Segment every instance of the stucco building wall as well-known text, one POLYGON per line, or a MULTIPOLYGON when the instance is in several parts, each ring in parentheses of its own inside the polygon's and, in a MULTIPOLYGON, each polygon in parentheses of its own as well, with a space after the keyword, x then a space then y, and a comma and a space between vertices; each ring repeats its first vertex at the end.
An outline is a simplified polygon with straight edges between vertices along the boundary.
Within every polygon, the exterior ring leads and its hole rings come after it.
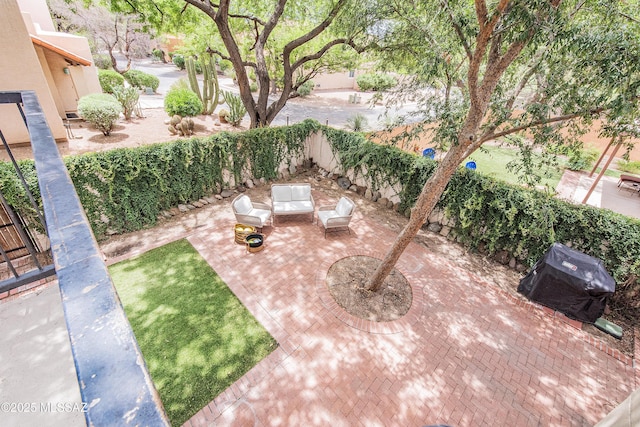
MULTIPOLYGON (((86 38, 69 34, 56 32, 45 0, 0 0, 0 36, 3 42, 0 46, 0 54, 7 59, 0 64, 0 91, 35 90, 56 141, 66 141, 67 135, 63 122, 68 113, 76 112, 79 98, 90 93, 100 93, 101 89, 97 76, 97 70, 92 61, 92 55, 86 38)), ((10 144, 19 144, 28 142, 28 134, 15 106, 4 105, 0 111, 0 129, 10 144)))
MULTIPOLYGON (((48 84, 47 79, 41 65, 16 0, 0 0, 0 40, 4 40, 0 47, 1 56, 6 59, 0 62, 0 91, 34 90, 38 97, 55 140, 66 140, 66 132, 59 114, 48 84)), ((22 143, 29 140, 26 128, 16 107, 11 105, 1 105, 0 110, 0 129, 9 143, 22 143)))

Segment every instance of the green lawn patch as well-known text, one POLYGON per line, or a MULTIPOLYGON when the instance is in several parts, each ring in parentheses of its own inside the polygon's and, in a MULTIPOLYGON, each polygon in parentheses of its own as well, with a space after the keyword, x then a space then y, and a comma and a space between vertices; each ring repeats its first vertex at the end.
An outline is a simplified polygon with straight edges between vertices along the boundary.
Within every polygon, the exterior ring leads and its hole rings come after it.
POLYGON ((181 425, 276 348, 277 343, 240 302, 216 273, 186 240, 181 240, 111 266, 109 270, 150 372, 172 425, 181 425))
MULTIPOLYGON (((516 149, 492 146, 486 145, 482 150, 478 150, 471 155, 464 163, 472 160, 476 162, 478 172, 509 183, 516 184, 521 184, 517 176, 514 172, 507 170, 507 164, 516 159, 518 154, 516 149)), ((563 172, 562 168, 548 167, 544 171, 546 176, 544 176, 539 184, 550 188, 555 189, 561 179, 563 172)))

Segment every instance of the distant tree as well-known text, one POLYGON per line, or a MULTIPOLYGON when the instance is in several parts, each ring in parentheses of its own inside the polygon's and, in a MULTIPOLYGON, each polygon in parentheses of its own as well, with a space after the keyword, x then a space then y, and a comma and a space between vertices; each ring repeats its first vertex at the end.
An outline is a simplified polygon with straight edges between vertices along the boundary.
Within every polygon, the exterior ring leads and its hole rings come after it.
POLYGON ((123 74, 130 69, 132 59, 144 57, 152 50, 151 41, 152 37, 147 28, 139 19, 139 15, 116 12, 112 12, 106 7, 100 4, 94 4, 86 7, 84 2, 80 0, 50 0, 49 5, 52 16, 59 30, 72 33, 79 32, 85 35, 90 41, 95 54, 106 51, 111 60, 112 68, 119 73, 123 74), (120 67, 115 56, 117 50, 127 59, 125 67, 120 67))
POLYGON ((213 53, 232 64, 242 101, 250 118, 252 128, 268 126, 285 105, 288 99, 299 96, 297 89, 313 78, 319 72, 350 66, 357 54, 370 48, 371 35, 367 33, 372 23, 378 20, 378 8, 349 0, 316 0, 311 3, 301 0, 286 0, 245 2, 226 0, 215 2, 195 0, 181 0, 183 8, 177 8, 174 0, 121 0, 112 2, 116 10, 140 14, 148 21, 165 28, 179 28, 188 35, 194 27, 193 20, 197 20, 200 43, 206 40, 208 52, 213 53), (216 33, 207 31, 207 23, 200 18, 207 16, 208 25, 212 23, 216 33), (279 95, 274 99, 268 99, 275 88, 279 88, 279 95), (252 93, 252 83, 257 83, 257 100, 252 93), (171 19, 180 20, 181 24, 170 23, 171 19), (200 11, 197 16, 192 11, 200 11))

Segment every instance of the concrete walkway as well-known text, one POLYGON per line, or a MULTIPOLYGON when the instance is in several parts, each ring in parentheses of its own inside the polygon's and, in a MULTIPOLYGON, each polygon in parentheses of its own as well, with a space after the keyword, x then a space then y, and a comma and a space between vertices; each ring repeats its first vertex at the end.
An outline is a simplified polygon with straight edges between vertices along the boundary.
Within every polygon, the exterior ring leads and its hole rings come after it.
POLYGON ((20 427, 29 426, 72 427, 86 425, 81 397, 62 308, 59 288, 56 281, 25 293, 0 300, 0 425, 20 427))
MULTIPOLYGON (((640 219, 640 193, 627 189, 617 187, 618 179, 613 177, 603 176, 588 199, 587 204, 592 206, 604 208, 633 218, 640 219)), ((596 179, 596 175, 589 177, 589 173, 566 170, 557 188, 558 193, 558 197, 569 200, 577 204, 582 203, 592 185, 596 179)))

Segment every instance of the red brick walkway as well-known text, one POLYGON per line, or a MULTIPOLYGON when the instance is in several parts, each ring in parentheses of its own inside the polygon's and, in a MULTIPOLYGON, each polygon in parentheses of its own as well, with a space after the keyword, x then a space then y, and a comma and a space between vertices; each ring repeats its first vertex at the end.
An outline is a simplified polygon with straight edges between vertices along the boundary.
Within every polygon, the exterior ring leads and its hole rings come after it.
MULTIPOLYGON (((453 262, 434 255, 429 249, 412 242, 396 266, 412 284, 415 305, 403 319, 385 325, 359 321, 343 312, 327 294, 324 279, 331 264, 344 256, 359 255, 381 256, 396 234, 356 212, 350 233, 332 233, 324 240, 322 231, 305 218, 282 218, 275 228, 266 227, 266 249, 253 255, 233 242, 233 218, 230 212, 218 216, 213 227, 199 230, 188 238, 239 298, 280 344, 279 348, 189 420, 186 425, 247 425, 418 426, 441 423, 456 426, 506 425, 513 426, 592 426, 640 385, 638 370, 598 349, 587 334, 516 299, 453 262)), ((313 191, 318 205, 328 201, 323 194, 313 191)))

